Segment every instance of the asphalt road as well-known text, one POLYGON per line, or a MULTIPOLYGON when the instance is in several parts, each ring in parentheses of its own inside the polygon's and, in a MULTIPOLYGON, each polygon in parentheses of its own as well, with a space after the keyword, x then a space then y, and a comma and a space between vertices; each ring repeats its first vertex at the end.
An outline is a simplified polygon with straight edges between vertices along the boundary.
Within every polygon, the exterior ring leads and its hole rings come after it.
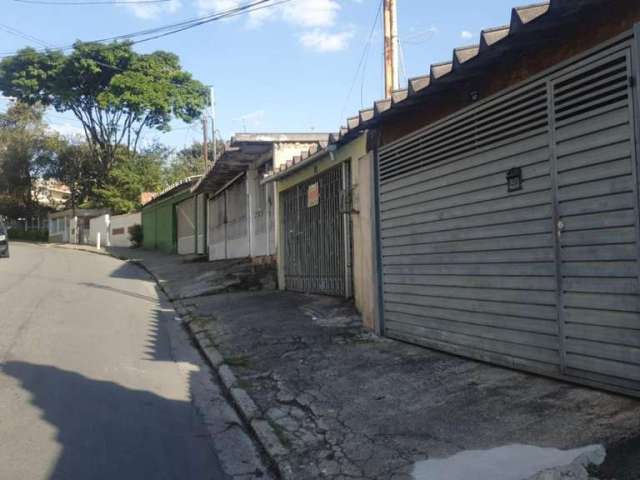
POLYGON ((175 314, 160 302, 153 282, 138 268, 105 256, 50 247, 13 243, 10 259, 0 259, 0 479, 13 480, 57 479, 64 480, 226 479, 202 419, 190 401, 191 386, 198 369, 175 345, 171 333, 175 314))

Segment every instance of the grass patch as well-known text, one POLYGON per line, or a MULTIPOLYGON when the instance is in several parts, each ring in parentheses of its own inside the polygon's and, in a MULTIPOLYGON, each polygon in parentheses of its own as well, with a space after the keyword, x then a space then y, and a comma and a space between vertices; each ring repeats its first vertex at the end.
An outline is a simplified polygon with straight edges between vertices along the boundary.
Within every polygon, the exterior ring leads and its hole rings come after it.
POLYGON ((288 437, 286 433, 285 429, 278 424, 269 419, 266 419, 272 428, 278 438, 282 444, 285 448, 290 449, 291 447, 291 442, 288 437))
POLYGON ((233 356, 229 357, 225 357, 225 363, 226 363, 231 366, 243 368, 250 368, 250 362, 248 357, 244 356, 233 356))

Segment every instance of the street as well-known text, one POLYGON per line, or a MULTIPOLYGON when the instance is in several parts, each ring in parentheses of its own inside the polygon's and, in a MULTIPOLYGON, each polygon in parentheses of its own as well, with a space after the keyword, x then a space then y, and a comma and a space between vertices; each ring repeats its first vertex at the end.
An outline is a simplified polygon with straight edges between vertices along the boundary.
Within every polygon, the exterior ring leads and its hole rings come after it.
POLYGON ((203 421, 191 402, 193 381, 204 370, 188 360, 196 350, 175 335, 184 335, 174 318, 175 313, 161 302, 151 279, 138 267, 105 256, 29 244, 12 243, 10 259, 0 259, 0 454, 0 478, 10 480, 62 479, 67 480, 122 479, 227 479, 203 421))

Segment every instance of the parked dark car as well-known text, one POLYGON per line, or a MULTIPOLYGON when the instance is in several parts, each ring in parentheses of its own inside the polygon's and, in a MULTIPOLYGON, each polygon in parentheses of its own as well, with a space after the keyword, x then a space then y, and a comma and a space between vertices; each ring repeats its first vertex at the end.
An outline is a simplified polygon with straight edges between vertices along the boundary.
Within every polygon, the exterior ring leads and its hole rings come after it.
POLYGON ((4 224, 0 220, 0 257, 9 257, 9 250, 8 233, 6 228, 4 224))

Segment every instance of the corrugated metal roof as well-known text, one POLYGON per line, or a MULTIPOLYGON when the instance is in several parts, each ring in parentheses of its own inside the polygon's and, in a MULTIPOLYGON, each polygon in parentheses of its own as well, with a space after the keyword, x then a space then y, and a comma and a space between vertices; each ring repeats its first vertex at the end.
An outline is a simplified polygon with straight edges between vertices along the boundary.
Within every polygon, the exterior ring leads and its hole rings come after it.
POLYGON ((176 194, 182 191, 190 188, 197 183, 198 180, 200 180, 201 176, 191 176, 177 182, 155 195, 154 195, 152 199, 143 205, 143 208, 152 204, 162 199, 167 198, 176 194))
POLYGON ((298 132, 288 133, 238 133, 233 136, 229 144, 214 164, 210 166, 203 176, 191 189, 195 192, 209 192, 215 194, 244 172, 254 163, 268 160, 273 156, 273 144, 292 143, 313 143, 319 146, 327 146, 330 134, 313 132, 304 133, 298 132))

